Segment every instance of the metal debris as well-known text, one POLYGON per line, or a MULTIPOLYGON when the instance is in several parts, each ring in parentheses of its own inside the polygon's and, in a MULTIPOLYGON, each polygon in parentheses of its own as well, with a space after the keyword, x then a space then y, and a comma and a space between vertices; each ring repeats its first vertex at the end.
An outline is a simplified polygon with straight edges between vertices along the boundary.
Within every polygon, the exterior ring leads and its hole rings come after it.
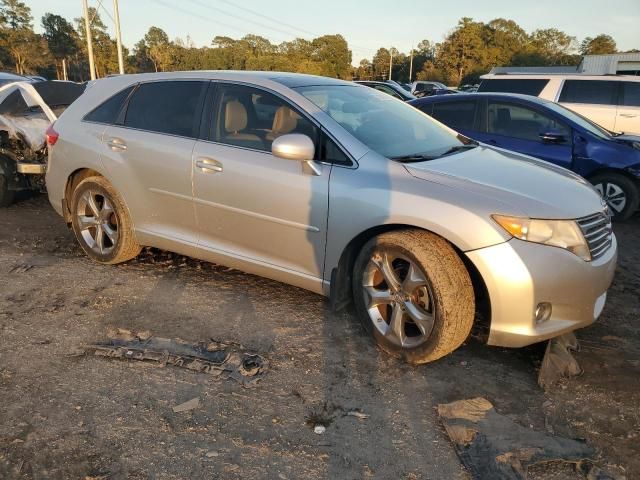
POLYGON ((198 397, 196 397, 181 404, 177 405, 172 408, 173 412, 177 413, 186 412, 198 408, 200 404, 200 401, 198 397))
POLYGON ((579 375, 583 372, 577 361, 570 352, 579 350, 579 343, 574 333, 568 333, 549 340, 538 377, 538 384, 543 388, 549 388, 562 378, 566 377, 579 375))
POLYGON ((81 352, 85 354, 113 358, 146 361, 155 361, 163 365, 170 365, 209 374, 215 377, 230 378, 237 381, 246 387, 254 386, 264 375, 268 368, 268 362, 263 356, 245 351, 241 346, 214 341, 193 343, 180 339, 172 339, 156 337, 147 331, 137 332, 121 329, 108 331, 107 340, 83 347, 81 352))
POLYGON ((490 402, 482 397, 438 405, 438 413, 461 461, 474 479, 521 480, 526 479, 526 470, 531 465, 544 462, 560 461, 580 464, 595 454, 593 448, 583 442, 550 435, 521 426, 509 418, 497 413, 490 402))

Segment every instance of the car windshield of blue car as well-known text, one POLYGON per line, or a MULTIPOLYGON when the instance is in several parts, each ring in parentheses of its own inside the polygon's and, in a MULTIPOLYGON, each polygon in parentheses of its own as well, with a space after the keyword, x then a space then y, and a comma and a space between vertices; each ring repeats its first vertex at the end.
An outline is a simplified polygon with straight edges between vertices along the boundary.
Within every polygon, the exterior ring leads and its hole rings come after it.
POLYGON ((544 105, 551 110, 574 122, 580 127, 586 130, 590 133, 604 139, 611 139, 613 133, 607 130, 581 115, 561 105, 551 102, 549 102, 544 105))
POLYGON ((477 146, 476 142, 457 134, 418 110, 391 96, 373 89, 360 86, 306 86, 295 89, 316 105, 356 138, 373 150, 391 159, 408 162, 429 160, 456 153, 477 146))

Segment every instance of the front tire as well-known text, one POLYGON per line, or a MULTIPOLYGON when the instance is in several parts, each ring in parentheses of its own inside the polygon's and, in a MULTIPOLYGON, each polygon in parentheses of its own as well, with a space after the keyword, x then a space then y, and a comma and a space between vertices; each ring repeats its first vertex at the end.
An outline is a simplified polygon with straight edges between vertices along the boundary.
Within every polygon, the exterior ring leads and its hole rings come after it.
POLYGON ((110 183, 104 177, 94 176, 82 180, 75 189, 72 195, 72 228, 81 247, 90 258, 102 264, 115 264, 125 262, 135 257, 140 253, 141 249, 135 238, 132 222, 127 208, 123 200, 110 183))
POLYGON ((0 208, 7 207, 14 203, 15 195, 15 191, 9 189, 8 181, 4 174, 0 174, 0 208))
POLYGON ((418 230, 403 230, 381 234, 365 244, 355 262, 353 276, 353 295, 357 313, 365 329, 372 334, 379 347, 389 354, 413 364, 427 363, 438 359, 458 348, 469 335, 475 315, 475 297, 470 277, 461 259, 447 241, 431 233, 418 230))
POLYGON ((613 172, 599 174, 594 176, 590 180, 607 204, 611 214, 615 220, 624 221, 629 219, 637 210, 640 204, 640 194, 638 186, 633 180, 621 174, 613 172))

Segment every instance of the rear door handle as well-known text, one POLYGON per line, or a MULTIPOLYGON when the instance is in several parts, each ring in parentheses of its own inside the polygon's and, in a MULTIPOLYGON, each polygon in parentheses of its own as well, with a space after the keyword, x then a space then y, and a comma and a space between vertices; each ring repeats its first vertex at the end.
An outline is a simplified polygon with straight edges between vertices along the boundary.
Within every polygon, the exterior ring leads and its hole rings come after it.
POLYGON ((216 160, 210 158, 204 157, 199 157, 195 163, 196 167, 200 169, 205 173, 220 173, 223 171, 223 167, 221 163, 216 160))
POLYGON ((114 151, 123 151, 127 149, 127 146, 123 139, 112 137, 114 138, 109 138, 106 142, 109 148, 114 151))

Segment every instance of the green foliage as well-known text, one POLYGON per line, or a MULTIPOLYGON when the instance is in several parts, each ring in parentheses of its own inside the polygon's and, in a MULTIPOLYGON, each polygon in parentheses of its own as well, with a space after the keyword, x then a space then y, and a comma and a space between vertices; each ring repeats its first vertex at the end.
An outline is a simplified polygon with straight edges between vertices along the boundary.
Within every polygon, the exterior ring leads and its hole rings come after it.
POLYGON ((615 41, 611 36, 604 34, 600 34, 594 38, 588 37, 583 40, 580 47, 580 53, 583 55, 591 55, 612 54, 617 52, 617 46, 615 41))

